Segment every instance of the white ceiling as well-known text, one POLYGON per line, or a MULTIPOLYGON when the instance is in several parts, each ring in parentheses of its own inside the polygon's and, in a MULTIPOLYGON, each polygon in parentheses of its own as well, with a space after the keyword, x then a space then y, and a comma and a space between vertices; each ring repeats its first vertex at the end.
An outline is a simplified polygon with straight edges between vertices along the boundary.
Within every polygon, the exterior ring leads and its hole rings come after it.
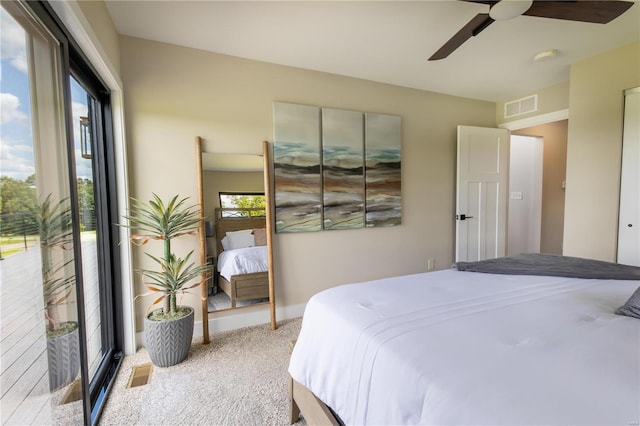
POLYGON ((477 37, 472 38, 447 58, 439 61, 426 61, 438 48, 478 13, 488 13, 488 6, 460 1, 296 1, 286 2, 264 1, 137 1, 107 0, 106 4, 117 30, 120 34, 264 61, 494 102, 511 100, 569 79, 569 65, 587 57, 640 40, 640 9, 639 0, 625 14, 606 25, 523 16, 507 21, 495 22, 477 37), (558 56, 550 61, 534 63, 532 59, 536 53, 551 48, 558 49, 558 56))

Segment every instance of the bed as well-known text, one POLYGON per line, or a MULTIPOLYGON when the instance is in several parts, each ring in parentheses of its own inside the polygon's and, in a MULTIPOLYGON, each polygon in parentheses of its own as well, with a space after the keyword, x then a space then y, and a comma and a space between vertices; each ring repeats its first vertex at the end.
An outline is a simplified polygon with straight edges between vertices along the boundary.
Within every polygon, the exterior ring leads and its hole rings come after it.
MULTIPOLYGON (((404 276, 336 287, 319 293, 310 299, 305 310, 300 334, 292 350, 290 363, 291 423, 295 422, 301 410, 309 424, 439 424, 484 424, 501 425, 524 424, 637 425, 640 421, 640 319, 614 314, 631 296, 640 298, 640 268, 623 267, 628 274, 581 278, 577 276, 557 276, 544 267, 537 275, 503 272, 496 273, 450 270, 404 276)), ((525 261, 535 267, 539 258, 525 261)), ((602 271, 602 265, 596 262, 592 269, 602 271)))
POLYGON ((265 210, 248 208, 216 208, 215 213, 216 245, 218 256, 216 268, 218 275, 218 287, 228 296, 234 309, 240 301, 269 298, 268 251, 265 240, 256 246, 248 247, 229 247, 225 250, 223 238, 233 235, 245 236, 244 234, 250 235, 253 240, 257 241, 255 233, 264 231, 266 223, 264 215, 256 215, 265 210))

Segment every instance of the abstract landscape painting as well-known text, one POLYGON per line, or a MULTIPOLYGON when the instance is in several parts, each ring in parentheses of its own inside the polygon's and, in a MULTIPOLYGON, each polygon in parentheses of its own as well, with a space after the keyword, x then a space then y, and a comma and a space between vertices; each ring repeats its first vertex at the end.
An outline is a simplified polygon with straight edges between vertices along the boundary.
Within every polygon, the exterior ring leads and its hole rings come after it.
POLYGON ((274 132, 275 218, 276 233, 316 231, 322 230, 322 216, 320 146, 320 108, 280 102, 273 102, 274 132))
POLYGON ((278 233, 381 227, 400 225, 402 216, 401 183, 401 147, 402 127, 401 116, 367 113, 279 102, 273 102, 274 124, 274 150, 275 228, 278 233))
POLYGON ((364 131, 363 124, 364 116, 362 112, 351 111, 323 108, 322 113, 323 196, 324 230, 364 228, 364 163, 363 159, 364 145, 364 131))
POLYGON ((393 226, 401 224, 401 134, 402 129, 400 116, 365 113, 365 157, 366 209, 365 217, 366 227, 376 227, 393 226))

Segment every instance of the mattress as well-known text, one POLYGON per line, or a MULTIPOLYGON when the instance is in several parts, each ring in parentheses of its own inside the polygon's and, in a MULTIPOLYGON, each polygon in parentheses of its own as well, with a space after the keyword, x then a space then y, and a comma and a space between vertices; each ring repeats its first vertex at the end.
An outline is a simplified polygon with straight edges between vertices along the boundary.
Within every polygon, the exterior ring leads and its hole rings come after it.
POLYGON ((318 293, 307 303, 300 334, 291 357, 289 372, 292 378, 308 388, 331 408, 347 424, 463 424, 628 425, 640 422, 640 320, 613 314, 631 295, 640 282, 535 276, 498 275, 447 270, 341 286, 318 293))
POLYGON ((218 256, 217 266, 219 273, 230 282, 232 276, 235 275, 259 272, 268 272, 267 246, 257 246, 239 249, 224 251, 218 256))

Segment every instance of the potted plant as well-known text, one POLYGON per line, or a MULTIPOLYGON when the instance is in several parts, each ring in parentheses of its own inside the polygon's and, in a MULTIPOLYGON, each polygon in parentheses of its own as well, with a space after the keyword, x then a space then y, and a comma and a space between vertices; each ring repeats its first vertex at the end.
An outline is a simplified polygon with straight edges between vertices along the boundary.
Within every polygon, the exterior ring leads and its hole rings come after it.
POLYGON ((68 199, 63 199, 56 203, 51 198, 51 193, 40 204, 37 219, 39 231, 42 269, 42 280, 48 356, 48 369, 50 390, 54 390, 68 384, 76 378, 80 367, 78 325, 77 321, 62 320, 60 313, 60 307, 68 302, 74 293, 75 285, 75 271, 73 267, 73 258, 65 257, 64 251, 72 248, 73 236, 71 226, 71 216, 68 199))
POLYGON ((141 275, 143 284, 150 290, 138 296, 157 295, 147 310, 144 321, 145 344, 154 365, 161 367, 167 367, 183 361, 188 354, 193 334, 194 314, 193 307, 177 305, 177 296, 201 284, 200 279, 203 273, 209 270, 208 266, 189 263, 193 250, 182 259, 171 251, 171 242, 174 238, 193 233, 201 226, 202 219, 197 205, 185 205, 187 198, 179 199, 177 194, 167 203, 154 193, 153 199, 145 202, 133 198, 129 216, 124 217, 130 221, 126 226, 134 231, 129 238, 134 245, 144 245, 153 240, 160 240, 163 244, 163 256, 159 257, 146 253, 157 265, 157 270, 141 269, 137 271, 141 275), (163 301, 165 306, 149 313, 150 308, 163 301))

